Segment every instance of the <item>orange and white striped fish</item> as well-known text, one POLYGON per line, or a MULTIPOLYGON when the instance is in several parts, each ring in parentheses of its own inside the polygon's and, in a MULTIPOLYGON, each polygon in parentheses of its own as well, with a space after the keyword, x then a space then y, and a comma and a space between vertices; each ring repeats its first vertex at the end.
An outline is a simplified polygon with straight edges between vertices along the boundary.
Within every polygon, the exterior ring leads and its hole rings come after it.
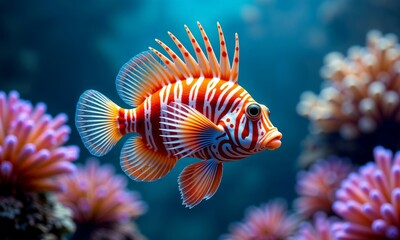
POLYGON ((204 52, 187 26, 184 27, 195 51, 196 60, 172 33, 168 33, 182 55, 182 59, 169 47, 159 40, 155 40, 168 54, 169 58, 153 48, 134 57, 122 67, 116 79, 116 85, 119 96, 133 109, 125 109, 118 106, 98 91, 88 90, 82 94, 77 105, 76 116, 76 125, 85 146, 93 155, 102 156, 109 152, 118 141, 126 134, 135 133, 125 143, 120 154, 120 164, 124 172, 133 179, 139 181, 154 181, 163 177, 170 172, 178 160, 188 156, 202 160, 186 167, 179 176, 179 187, 184 205, 191 208, 205 199, 211 198, 218 189, 222 175, 223 163, 242 159, 254 153, 267 149, 272 150, 280 147, 282 134, 269 122, 270 110, 264 105, 256 102, 245 89, 238 85, 239 43, 237 33, 232 68, 228 57, 225 39, 219 23, 217 23, 220 45, 219 62, 216 57, 211 44, 202 26, 198 23, 206 51, 204 52))

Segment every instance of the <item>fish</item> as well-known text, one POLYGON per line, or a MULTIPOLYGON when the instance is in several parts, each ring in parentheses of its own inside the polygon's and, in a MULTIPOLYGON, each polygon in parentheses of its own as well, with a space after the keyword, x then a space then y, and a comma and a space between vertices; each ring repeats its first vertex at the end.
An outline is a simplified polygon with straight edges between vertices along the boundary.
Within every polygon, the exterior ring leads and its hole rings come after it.
POLYGON ((255 153, 265 150, 273 150, 280 147, 282 135, 270 120, 270 110, 263 104, 256 102, 246 90, 238 84, 239 56, 239 38, 236 32, 234 54, 231 66, 225 39, 221 26, 217 21, 219 40, 219 60, 201 23, 197 22, 205 49, 204 51, 195 37, 185 24, 184 27, 193 48, 194 55, 189 52, 179 39, 169 32, 170 37, 180 52, 180 56, 162 41, 155 39, 168 56, 151 47, 146 51, 137 55, 122 66, 116 78, 116 88, 121 99, 131 107, 127 108, 120 107, 103 94, 93 89, 87 90, 80 96, 76 109, 75 123, 83 143, 90 153, 99 157, 108 153, 124 135, 130 135, 121 148, 120 165, 125 174, 134 180, 148 182, 155 181, 167 175, 174 167, 178 160, 188 157, 199 159, 193 163, 183 169, 178 178, 178 183, 183 205, 192 208, 204 200, 210 199, 216 192, 219 187, 223 173, 224 163, 243 159, 255 153))

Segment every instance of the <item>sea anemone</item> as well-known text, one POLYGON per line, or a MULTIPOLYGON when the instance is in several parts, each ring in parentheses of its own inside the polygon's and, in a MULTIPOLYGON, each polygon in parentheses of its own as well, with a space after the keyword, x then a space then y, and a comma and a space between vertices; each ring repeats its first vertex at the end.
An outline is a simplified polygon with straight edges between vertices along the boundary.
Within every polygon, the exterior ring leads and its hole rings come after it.
POLYGON ((78 148, 75 146, 61 146, 68 140, 70 129, 68 126, 64 125, 68 117, 64 114, 60 114, 53 118, 46 113, 46 104, 40 103, 33 107, 31 103, 20 99, 19 94, 15 91, 11 91, 8 96, 4 92, 0 92, 0 195, 16 194, 22 192, 44 192, 59 191, 62 187, 54 178, 65 174, 69 174, 74 171, 74 166, 71 162, 75 160, 78 156, 78 148))
POLYGON ((397 152, 394 157, 391 151, 381 147, 377 147, 373 150, 375 162, 371 162, 360 168, 357 173, 351 173, 342 183, 341 187, 336 194, 336 200, 333 206, 334 211, 345 220, 344 222, 336 223, 334 227, 337 234, 337 239, 400 239, 400 227, 399 223, 400 215, 400 152, 397 152))
POLYGON ((112 166, 99 166, 97 159, 88 159, 86 166, 80 166, 74 174, 64 176, 58 180, 66 185, 65 190, 57 195, 61 203, 70 208, 73 212, 73 219, 77 226, 77 231, 72 239, 96 239, 100 235, 108 237, 103 239, 142 239, 139 233, 129 221, 143 214, 146 210, 146 204, 140 198, 139 193, 126 190, 127 181, 123 176, 115 175, 112 166), (109 233, 105 235, 101 233, 109 233))
POLYGON ((286 239, 294 233, 298 224, 298 218, 294 215, 288 215, 285 202, 278 200, 272 201, 258 207, 252 207, 248 209, 245 218, 243 222, 233 224, 230 228, 230 233, 222 236, 222 239, 227 240, 248 240, 252 239, 269 240, 282 240, 286 239))
MULTIPOLYGON (((333 148, 329 153, 341 156, 347 156, 356 162, 360 159, 368 159, 371 155, 364 155, 366 147, 372 149, 375 145, 380 144, 392 149, 400 149, 400 48, 397 42, 397 37, 392 34, 383 35, 377 31, 369 31, 367 38, 367 47, 351 47, 346 58, 339 53, 331 53, 325 59, 325 65, 321 71, 322 77, 326 79, 326 84, 319 95, 309 92, 304 93, 298 106, 298 113, 311 121, 311 134, 315 140, 309 141, 308 152, 323 144, 327 145, 333 148)), ((323 156, 307 155, 307 151, 302 157, 304 162, 309 163, 323 156), (306 159, 311 157, 315 159, 306 159)))
POLYGON ((334 230, 332 226, 337 220, 333 218, 327 218, 326 214, 322 212, 317 212, 314 216, 312 222, 304 222, 300 224, 299 230, 295 233, 294 237, 290 238, 290 240, 335 240, 335 234, 334 230))
POLYGON ((352 169, 352 165, 346 160, 335 157, 331 157, 325 160, 321 160, 312 165, 308 171, 302 171, 298 173, 298 178, 296 188, 299 197, 295 200, 294 205, 297 213, 304 217, 308 218, 317 212, 322 211, 328 214, 332 214, 332 206, 335 196, 335 192, 340 186, 343 179, 345 179, 352 169))

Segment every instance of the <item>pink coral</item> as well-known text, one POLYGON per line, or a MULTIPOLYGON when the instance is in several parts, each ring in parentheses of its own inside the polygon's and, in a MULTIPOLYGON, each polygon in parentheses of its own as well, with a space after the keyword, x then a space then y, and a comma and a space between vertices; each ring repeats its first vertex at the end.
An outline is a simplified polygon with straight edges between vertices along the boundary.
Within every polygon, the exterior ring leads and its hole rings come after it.
POLYGON ((227 240, 248 240, 252 239, 263 240, 281 240, 286 239, 293 234, 296 229, 298 222, 298 218, 294 215, 288 215, 285 203, 279 200, 275 200, 267 203, 259 207, 253 207, 249 209, 243 222, 232 225, 229 234, 223 236, 222 239, 227 240))
POLYGON ((326 87, 324 87, 319 96, 309 92, 304 93, 301 101, 298 107, 299 114, 312 120, 314 131, 325 133, 339 133, 344 139, 352 139, 363 133, 370 133, 374 131, 382 124, 389 120, 400 124, 400 80, 399 76, 400 66, 400 49, 397 43, 397 37, 391 33, 384 36, 378 31, 369 31, 367 39, 367 47, 363 48, 359 47, 351 47, 347 58, 338 53, 332 53, 327 56, 325 60, 326 64, 321 71, 324 78, 328 80, 326 87))
POLYGON ((290 240, 334 240, 335 238, 335 233, 333 228, 332 225, 336 220, 332 218, 327 218, 326 214, 322 212, 319 212, 315 214, 312 222, 303 222, 300 226, 298 231, 294 236, 293 238, 290 238, 290 240))
POLYGON ((332 157, 325 160, 321 160, 312 165, 308 171, 303 171, 299 172, 296 190, 299 196, 294 203, 297 213, 307 218, 312 216, 315 212, 322 211, 328 213, 328 214, 332 212, 332 205, 334 200, 335 192, 340 186, 341 182, 345 179, 352 169, 352 165, 343 159, 332 157))
POLYGON ((40 103, 33 107, 31 103, 20 99, 19 94, 15 91, 11 91, 8 96, 4 92, 0 92, 0 194, 13 194, 17 192, 40 192, 57 191, 61 189, 60 184, 53 178, 73 172, 74 166, 71 162, 78 157, 78 148, 75 146, 61 146, 68 140, 70 129, 68 126, 64 125, 68 117, 64 114, 60 114, 53 118, 46 113, 46 104, 40 103))
POLYGON ((65 183, 66 187, 65 191, 58 195, 59 200, 66 206, 72 209, 74 222, 82 224, 86 223, 93 224, 99 224, 109 222, 127 221, 131 218, 135 218, 143 214, 146 210, 146 206, 137 192, 133 192, 125 190, 127 183, 126 179, 118 175, 114 175, 113 169, 109 166, 99 166, 98 161, 94 159, 89 159, 85 167, 79 167, 75 174, 62 177, 60 181, 65 183))
POLYGON ((341 187, 336 194, 337 199, 334 204, 334 211, 344 219, 344 222, 335 224, 335 231, 337 231, 337 239, 400 239, 400 227, 399 223, 400 215, 399 211, 400 207, 400 151, 393 157, 392 152, 381 147, 375 147, 374 152, 375 163, 371 162, 360 168, 359 172, 350 174, 348 178, 344 180, 341 187))
POLYGON ((311 121, 311 132, 305 141, 305 148, 299 158, 302 165, 308 165, 316 160, 330 155, 345 156, 350 158, 354 163, 363 164, 371 157, 371 153, 363 149, 371 149, 380 143, 392 150, 397 150, 400 144, 400 49, 396 34, 384 34, 373 30, 368 33, 366 47, 351 47, 346 56, 336 52, 329 54, 325 59, 325 65, 322 69, 321 74, 326 81, 318 95, 308 91, 303 94, 297 108, 299 114, 311 121))

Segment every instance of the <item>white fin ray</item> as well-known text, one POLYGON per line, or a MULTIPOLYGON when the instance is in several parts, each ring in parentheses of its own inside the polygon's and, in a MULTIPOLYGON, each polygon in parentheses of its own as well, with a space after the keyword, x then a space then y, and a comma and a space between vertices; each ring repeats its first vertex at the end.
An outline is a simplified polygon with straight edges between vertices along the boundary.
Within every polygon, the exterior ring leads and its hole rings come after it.
POLYGON ((179 189, 181 193, 181 197, 183 201, 183 205, 189 208, 192 208, 198 204, 204 199, 206 200, 213 196, 217 190, 221 181, 222 176, 223 172, 223 168, 222 163, 219 163, 213 159, 205 160, 200 162, 194 163, 186 167, 181 173, 178 180, 179 185, 179 189))
POLYGON ((147 147, 140 137, 135 136, 128 139, 125 143, 121 151, 120 162, 121 167, 126 174, 131 178, 137 181, 154 181, 159 179, 163 177, 169 173, 176 164, 176 158, 171 158, 159 153, 152 150, 147 147))
POLYGON ((172 151, 179 151, 173 154, 179 158, 182 158, 188 156, 197 151, 213 144, 216 137, 222 133, 222 130, 209 119, 195 109, 185 104, 173 102, 167 106, 167 108, 162 110, 166 115, 160 117, 160 124, 164 127, 160 128, 162 137, 166 137, 169 139, 163 142, 167 150, 172 151))
POLYGON ((90 151, 90 153, 96 156, 102 156, 109 152, 122 136, 120 132, 117 119, 119 107, 102 94, 94 90, 87 90, 81 95, 77 105, 75 121, 77 129, 86 148, 90 151))
POLYGON ((150 52, 144 52, 139 54, 122 66, 116 79, 116 85, 118 94, 125 102, 131 106, 139 106, 144 100, 144 99, 167 84, 171 82, 168 78, 171 78, 170 70, 164 67, 154 58, 150 52))

